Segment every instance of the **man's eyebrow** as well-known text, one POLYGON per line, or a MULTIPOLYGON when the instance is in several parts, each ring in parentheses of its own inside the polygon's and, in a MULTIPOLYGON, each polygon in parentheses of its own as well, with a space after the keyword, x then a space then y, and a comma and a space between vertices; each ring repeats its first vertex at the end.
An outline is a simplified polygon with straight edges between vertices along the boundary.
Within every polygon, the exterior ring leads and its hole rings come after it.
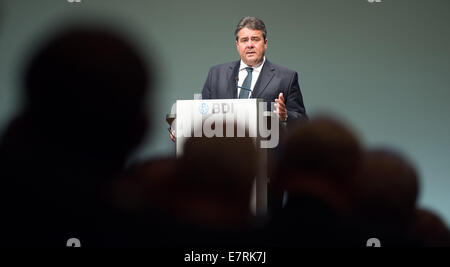
MULTIPOLYGON (((253 39, 257 39, 255 38, 260 39, 261 39, 261 37, 256 35, 257 36, 251 36, 250 38, 253 39)), ((244 36, 246 37, 240 37, 239 40, 246 39, 248 39, 250 37, 244 36)))

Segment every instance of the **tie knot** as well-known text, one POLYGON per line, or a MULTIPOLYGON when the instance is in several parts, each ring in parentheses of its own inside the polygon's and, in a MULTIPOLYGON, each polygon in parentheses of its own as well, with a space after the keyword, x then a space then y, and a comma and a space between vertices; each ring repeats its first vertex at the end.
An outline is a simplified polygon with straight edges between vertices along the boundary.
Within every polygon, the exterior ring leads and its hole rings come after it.
POLYGON ((248 73, 252 73, 253 69, 252 67, 248 67, 244 68, 246 69, 248 73))

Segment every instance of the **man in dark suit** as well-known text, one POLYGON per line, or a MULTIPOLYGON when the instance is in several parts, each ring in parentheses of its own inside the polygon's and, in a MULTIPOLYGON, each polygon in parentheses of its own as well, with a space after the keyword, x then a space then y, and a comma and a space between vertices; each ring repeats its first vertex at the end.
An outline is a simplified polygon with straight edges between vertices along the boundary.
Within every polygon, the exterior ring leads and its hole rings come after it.
MULTIPOLYGON (((265 59, 265 52, 267 48, 267 32, 263 21, 254 17, 244 17, 239 22, 235 31, 237 50, 240 56, 241 60, 214 66, 210 70, 203 89, 202 94, 203 99, 259 98, 269 103, 275 101, 277 109, 275 111, 282 122, 287 122, 299 119, 307 119, 306 113, 300 88, 298 81, 298 76, 297 72, 275 64, 265 59)), ((171 130, 170 138, 175 142, 175 133, 171 130)))
MULTIPOLYGON (((282 128, 294 121, 307 119, 307 117, 299 84, 297 72, 275 64, 265 59, 265 52, 267 48, 267 33, 265 25, 263 21, 254 17, 244 17, 239 22, 235 31, 236 41, 236 47, 241 59, 237 61, 214 66, 210 70, 202 92, 202 99, 259 98, 270 104, 274 100, 276 109, 274 112, 278 115, 282 128)), ((273 210, 281 206, 282 200, 282 194, 275 192, 274 188, 269 185, 268 192, 269 210, 273 210)), ((269 154, 269 175, 274 169, 277 151, 271 150, 269 154)), ((170 138, 175 141, 175 132, 171 130, 170 138)))
MULTIPOLYGON (((239 22, 235 31, 237 50, 242 60, 211 67, 202 92, 202 99, 260 98, 269 103, 275 101, 275 112, 279 117, 282 128, 291 122, 298 120, 303 120, 307 119, 306 113, 298 80, 298 74, 294 71, 270 62, 265 57, 265 52, 267 48, 267 33, 265 25, 263 21, 254 17, 244 17, 239 22)), ((282 206, 283 193, 278 191, 269 182, 268 191, 268 204, 269 212, 273 212, 282 206)), ((269 157, 269 177, 274 170, 277 158, 275 150, 270 150, 269 157)))
POLYGON ((267 48, 267 33, 264 22, 257 18, 253 17, 243 17, 238 24, 235 33, 237 50, 242 60, 223 64, 211 68, 203 88, 202 95, 202 99, 220 99, 243 98, 260 98, 269 103, 275 101, 276 111, 281 121, 290 121, 294 119, 299 119, 306 118, 306 114, 300 89, 297 72, 288 69, 270 62, 265 59, 265 52, 267 48))

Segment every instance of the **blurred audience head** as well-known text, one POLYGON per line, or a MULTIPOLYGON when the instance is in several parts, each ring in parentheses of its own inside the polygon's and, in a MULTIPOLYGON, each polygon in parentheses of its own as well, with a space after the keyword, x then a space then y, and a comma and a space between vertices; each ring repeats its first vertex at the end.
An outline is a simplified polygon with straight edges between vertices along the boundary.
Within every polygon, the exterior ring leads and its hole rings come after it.
POLYGON ((64 143, 70 151, 84 153, 100 158, 116 158, 121 159, 137 145, 145 131, 147 124, 144 107, 146 91, 152 80, 147 64, 132 44, 117 33, 101 28, 81 26, 73 26, 60 32, 39 48, 32 57, 25 72, 26 102, 25 115, 31 118, 34 125, 41 129, 41 133, 56 143, 64 143))
POLYGON ((350 177, 354 175, 360 163, 361 153, 361 147, 357 136, 342 123, 335 119, 327 117, 316 117, 309 122, 299 125, 288 137, 286 141, 280 163, 280 170, 283 174, 279 178, 279 183, 290 182, 283 179, 289 179, 292 173, 298 179, 310 176, 322 177, 332 183, 341 185, 345 185, 349 182, 350 177))
POLYGON ((355 180, 355 187, 353 192, 356 197, 355 200, 356 212, 373 222, 380 221, 386 221, 393 224, 400 223, 404 223, 411 220, 417 202, 419 191, 419 183, 417 173, 411 162, 406 159, 403 155, 388 149, 374 149, 366 152, 363 161, 361 172, 355 180))
POLYGON ((415 212, 414 220, 411 227, 411 233, 421 246, 426 247, 450 247, 450 231, 443 220, 435 213, 431 211, 426 209, 418 208, 415 212))
POLYGON ((178 168, 179 172, 174 186, 180 189, 180 194, 186 201, 185 203, 188 207, 187 211, 193 216, 197 215, 201 218, 214 223, 227 223, 226 220, 235 220, 239 221, 243 218, 248 219, 249 213, 251 190, 257 171, 257 162, 258 160, 255 145, 252 139, 248 137, 193 137, 188 139, 184 145, 183 155, 180 159, 178 168), (225 218, 220 218, 221 214, 226 215, 225 218), (192 201, 190 205, 188 200, 192 201), (235 214, 232 216, 227 216, 231 214, 235 214))

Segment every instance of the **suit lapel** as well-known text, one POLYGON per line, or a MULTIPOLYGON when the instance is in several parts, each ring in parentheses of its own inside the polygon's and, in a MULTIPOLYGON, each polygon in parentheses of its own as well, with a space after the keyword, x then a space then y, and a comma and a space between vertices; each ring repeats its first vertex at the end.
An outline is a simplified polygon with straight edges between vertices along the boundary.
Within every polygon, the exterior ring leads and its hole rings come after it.
POLYGON ((238 61, 233 64, 230 65, 228 71, 228 77, 229 83, 227 91, 227 95, 229 99, 237 98, 237 86, 240 62, 241 61, 238 61))
POLYGON ((264 64, 258 79, 257 83, 256 83, 252 93, 252 98, 258 98, 262 93, 265 89, 274 76, 275 74, 275 69, 270 62, 266 60, 264 64))

